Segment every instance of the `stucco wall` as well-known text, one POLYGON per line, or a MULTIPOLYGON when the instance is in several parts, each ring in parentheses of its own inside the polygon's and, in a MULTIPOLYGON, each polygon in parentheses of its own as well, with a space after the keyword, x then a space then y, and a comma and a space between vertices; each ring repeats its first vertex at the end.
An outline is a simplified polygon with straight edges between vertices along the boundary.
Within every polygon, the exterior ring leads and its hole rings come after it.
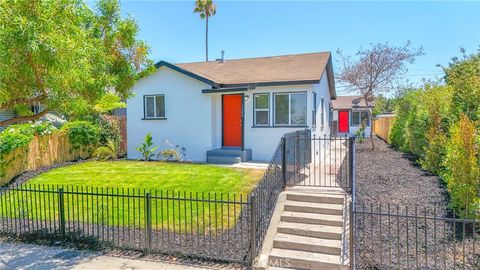
POLYGON ((245 148, 251 148, 253 159, 258 160, 266 161, 270 160, 283 134, 290 132, 307 128, 312 129, 312 135, 321 136, 325 134, 329 135, 328 118, 328 105, 330 101, 330 96, 328 88, 327 76, 323 75, 319 84, 305 85, 278 86, 270 87, 259 87, 246 93, 250 98, 245 104, 245 148), (272 108, 273 100, 273 93, 279 93, 282 92, 307 92, 307 127, 254 127, 253 112, 253 94, 258 93, 270 93, 270 103, 271 107, 270 114, 270 123, 273 124, 273 112, 272 108), (316 129, 312 127, 313 91, 317 94, 317 122, 316 129), (321 114, 320 107, 320 100, 322 96, 325 98, 325 111, 324 118, 325 124, 323 130, 320 125, 321 114))
POLYGON ((204 161, 206 151, 212 148, 213 128, 212 100, 210 96, 202 94, 201 89, 209 88, 208 85, 199 81, 165 67, 161 67, 157 72, 150 76, 139 81, 133 89, 135 96, 127 101, 127 126, 128 148, 127 158, 132 159, 137 159, 141 157, 140 153, 134 149, 142 143, 144 137, 148 132, 152 133, 154 144, 161 149, 169 148, 163 139, 168 139, 171 143, 186 147, 186 159, 196 161, 204 161), (142 120, 144 117, 144 108, 143 95, 165 94, 165 112, 166 120, 142 120))
MULTIPOLYGON (((167 139, 173 143, 187 148, 187 154, 186 159, 194 161, 205 161, 207 150, 222 147, 222 94, 202 94, 201 89, 207 89, 211 86, 165 67, 162 67, 154 74, 138 82, 133 89, 135 96, 127 101, 127 121, 128 159, 137 159, 142 156, 135 148, 139 146, 148 132, 152 133, 154 144, 162 149, 169 148, 163 139, 167 139), (142 120, 144 116, 144 95, 154 95, 157 94, 165 94, 166 120, 142 120)), ((254 160, 266 161, 270 160, 281 138, 285 133, 308 128, 318 137, 330 134, 328 105, 330 100, 327 77, 325 72, 318 84, 282 86, 260 87, 243 93, 250 98, 245 102, 244 115, 244 136, 245 148, 252 149, 254 160), (258 93, 270 93, 270 123, 273 123, 273 92, 307 92, 307 125, 303 127, 254 127, 253 120, 253 94, 258 93), (313 90, 317 95, 317 126, 313 128, 312 122, 313 90), (324 128, 321 127, 321 97, 324 97, 324 128)))

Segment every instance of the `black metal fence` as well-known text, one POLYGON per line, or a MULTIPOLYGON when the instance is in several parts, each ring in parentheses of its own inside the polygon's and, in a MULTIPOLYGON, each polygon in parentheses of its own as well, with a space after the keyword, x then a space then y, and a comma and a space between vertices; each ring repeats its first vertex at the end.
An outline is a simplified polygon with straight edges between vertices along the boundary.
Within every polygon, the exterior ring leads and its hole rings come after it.
POLYGON ((443 214, 448 213, 446 209, 430 209, 417 207, 381 205, 358 205, 353 211, 352 233, 353 259, 352 269, 480 269, 480 257, 478 233, 480 229, 479 222, 475 220, 457 218, 454 214, 449 218, 443 214))
POLYGON ((319 137, 311 136, 310 132, 299 132, 290 134, 284 138, 285 143, 286 167, 286 176, 288 185, 312 186, 317 187, 339 187, 344 188, 347 192, 351 191, 352 184, 353 160, 353 150, 354 139, 349 137, 319 137))
POLYGON ((97 246, 155 252, 233 262, 246 262, 252 236, 252 196, 248 197, 225 194, 150 191, 137 189, 101 188, 64 186, 28 185, 3 188, 0 192, 0 233, 22 238, 69 240, 97 246))
POLYGON ((287 185, 301 185, 323 187, 341 187, 349 191, 353 190, 354 170, 354 140, 350 138, 313 138, 309 129, 285 134, 279 143, 271 160, 261 180, 251 193, 246 196, 227 194, 197 193, 114 188, 59 186, 28 184, 0 189, 0 234, 23 238, 64 240, 106 247, 137 250, 231 262, 238 262, 249 266, 258 254, 264 239, 280 193, 287 185))

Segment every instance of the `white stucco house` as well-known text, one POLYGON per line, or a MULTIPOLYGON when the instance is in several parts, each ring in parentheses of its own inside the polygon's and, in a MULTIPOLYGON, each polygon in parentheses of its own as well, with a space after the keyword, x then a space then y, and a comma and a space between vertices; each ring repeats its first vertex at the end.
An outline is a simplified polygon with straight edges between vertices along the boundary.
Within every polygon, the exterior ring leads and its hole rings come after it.
POLYGON ((370 131, 372 123, 372 119, 369 117, 367 105, 364 99, 360 96, 339 96, 334 100, 332 100, 332 122, 331 124, 332 134, 341 136, 345 135, 354 136, 356 132, 360 129, 362 122, 366 124, 365 133, 366 138, 370 135, 370 131))
POLYGON ((309 129, 317 136, 330 135, 328 106, 331 100, 336 98, 331 55, 329 52, 267 57, 174 64, 161 61, 156 64, 157 72, 138 81, 133 89, 134 97, 127 100, 127 115, 128 159, 137 159, 141 157, 140 153, 135 149, 141 144, 146 134, 151 132, 155 145, 161 149, 170 148, 164 139, 172 143, 186 148, 186 159, 197 162, 226 163, 233 163, 252 159, 262 161, 270 160, 283 134, 298 130, 309 129))

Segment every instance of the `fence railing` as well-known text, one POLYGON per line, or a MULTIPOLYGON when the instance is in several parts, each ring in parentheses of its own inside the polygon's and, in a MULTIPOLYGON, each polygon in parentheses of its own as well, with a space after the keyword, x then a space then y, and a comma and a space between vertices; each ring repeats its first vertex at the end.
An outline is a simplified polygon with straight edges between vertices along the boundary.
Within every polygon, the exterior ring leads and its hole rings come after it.
POLYGON ((3 189, 0 190, 0 233, 22 238, 69 240, 99 247, 110 247, 168 254, 190 256, 215 260, 244 263, 248 254, 252 228, 252 197, 223 194, 157 191, 133 189, 57 186, 27 184, 3 189))
POLYGON ((353 232, 352 237, 354 245, 354 262, 351 269, 479 269, 480 263, 478 233, 480 229, 479 222, 475 220, 458 218, 453 214, 450 218, 438 213, 448 213, 443 208, 441 212, 436 208, 432 209, 403 206, 405 207, 385 205, 358 205, 353 210, 353 232))
POLYGON ((310 132, 297 132, 284 137, 285 144, 286 167, 286 177, 287 185, 323 187, 341 187, 350 193, 352 185, 352 175, 354 163, 353 160, 353 152, 354 138, 350 137, 311 137, 310 132))
POLYGON ((250 266, 260 250, 264 239, 280 193, 287 185, 299 185, 323 187, 341 187, 350 192, 354 189, 354 138, 320 138, 312 137, 309 129, 285 134, 279 143, 271 160, 261 180, 250 194, 245 196, 228 194, 200 193, 113 188, 55 186, 28 184, 0 189, 0 233, 23 238, 40 238, 66 240, 97 246, 136 250, 176 255, 242 263, 250 266))

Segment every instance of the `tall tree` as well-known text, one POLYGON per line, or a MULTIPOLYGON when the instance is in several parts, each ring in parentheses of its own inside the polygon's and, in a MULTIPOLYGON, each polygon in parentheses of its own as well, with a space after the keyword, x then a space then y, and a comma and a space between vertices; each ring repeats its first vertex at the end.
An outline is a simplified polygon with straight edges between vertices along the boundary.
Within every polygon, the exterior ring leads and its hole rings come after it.
POLYGON ((109 91, 122 98, 127 98, 137 77, 149 70, 148 48, 144 42, 137 40, 138 26, 132 18, 121 18, 118 0, 99 0, 96 10, 91 10, 82 0, 61 0, 57 1, 41 0, 20 0, 12 1, 0 0, 0 109, 16 110, 17 116, 11 119, 0 122, 0 126, 38 119, 50 111, 55 111, 68 116, 77 116, 89 113, 97 102, 109 91), (42 104, 43 111, 36 113, 30 112, 28 108, 35 103, 42 104))
MULTIPOLYGON (((336 76, 337 79, 349 86, 355 91, 360 92, 367 105, 369 118, 373 117, 373 106, 374 98, 380 94, 392 91, 397 80, 407 71, 406 66, 407 63, 413 63, 416 58, 424 53, 422 48, 416 49, 411 48, 411 43, 407 42, 404 46, 397 47, 391 46, 387 43, 382 43, 372 44, 370 49, 359 49, 355 58, 343 55, 341 51, 337 49, 337 54, 340 56, 341 62, 340 70, 336 76)), ((375 147, 373 137, 373 130, 371 127, 370 132, 370 139, 373 150, 375 147)))
POLYGON ((215 15, 217 7, 215 2, 212 1, 214 0, 196 0, 195 3, 194 13, 199 13, 201 19, 205 19, 206 23, 205 44, 206 42, 206 61, 208 61, 208 23, 209 17, 215 15))

